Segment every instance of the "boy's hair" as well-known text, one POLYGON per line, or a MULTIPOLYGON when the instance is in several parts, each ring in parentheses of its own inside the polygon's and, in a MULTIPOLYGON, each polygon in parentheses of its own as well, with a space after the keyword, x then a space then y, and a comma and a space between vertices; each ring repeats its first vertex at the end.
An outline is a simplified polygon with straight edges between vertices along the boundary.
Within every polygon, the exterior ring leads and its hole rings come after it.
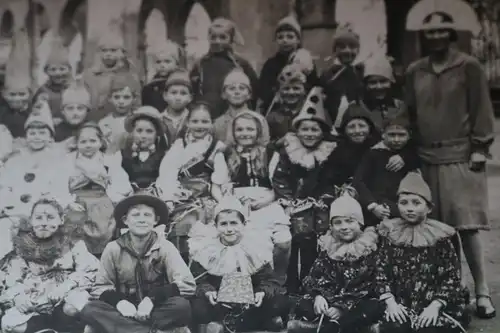
POLYGON ((408 117, 403 116, 400 112, 399 109, 391 108, 387 112, 391 115, 384 119, 383 124, 383 130, 384 132, 389 128, 393 126, 397 126, 401 127, 405 129, 409 132, 410 130, 410 123, 408 117))

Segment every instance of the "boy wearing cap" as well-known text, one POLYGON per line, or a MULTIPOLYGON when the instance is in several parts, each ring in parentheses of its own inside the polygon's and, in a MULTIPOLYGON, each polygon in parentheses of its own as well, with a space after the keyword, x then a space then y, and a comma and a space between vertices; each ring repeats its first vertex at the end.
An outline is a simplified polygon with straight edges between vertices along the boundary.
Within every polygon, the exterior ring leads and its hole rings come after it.
POLYGON ((248 103, 252 98, 252 90, 249 77, 241 70, 239 69, 234 69, 225 77, 222 90, 222 99, 227 102, 228 108, 225 113, 215 120, 214 126, 215 136, 220 141, 225 142, 226 140, 227 127, 232 123, 236 116, 242 112, 249 111, 248 103))
POLYGON ((81 309, 80 316, 85 323, 104 333, 121 332, 148 333, 152 330, 161 332, 169 329, 188 326, 191 320, 191 309, 189 301, 185 298, 193 295, 196 288, 194 278, 175 247, 165 239, 163 231, 155 230, 155 225, 167 223, 169 214, 166 204, 157 197, 146 194, 136 194, 122 200, 115 208, 114 215, 117 224, 124 224, 129 230, 120 237, 107 245, 101 257, 101 267, 97 275, 96 288, 94 294, 100 294, 99 299, 79 305, 81 309))
POLYGON ((169 138, 169 142, 173 143, 177 139, 180 132, 185 126, 189 112, 187 107, 192 100, 192 87, 188 72, 182 69, 178 69, 172 71, 164 84, 163 99, 166 104, 166 108, 158 110, 164 110, 162 113, 162 119, 168 129, 169 138))
POLYGON ((373 226, 385 219, 399 216, 397 205, 397 190, 400 183, 407 173, 418 168, 418 157, 415 151, 408 146, 408 142, 410 138, 409 128, 409 124, 406 118, 398 116, 393 116, 384 121, 384 128, 382 136, 382 141, 366 152, 359 165, 353 179, 353 184, 359 194, 359 200, 364 210, 368 226, 373 226), (404 156, 406 161, 400 169, 396 170, 387 167, 390 163, 391 158, 395 155, 404 156))
MULTIPOLYGON (((212 23, 209 29, 209 36, 210 48, 208 54, 202 57, 192 70, 190 76, 193 83, 194 93, 195 99, 202 99, 211 105, 212 109, 212 119, 216 119, 227 109, 227 105, 222 98, 221 93, 223 82, 228 73, 235 68, 241 68, 249 78, 251 83, 252 91, 256 91, 257 87, 258 77, 254 69, 248 61, 235 53, 233 49, 233 44, 244 44, 241 35, 233 22, 224 18, 216 18, 212 23)), ((255 101, 253 98, 251 102, 251 107, 255 107, 255 101)))
POLYGON ((366 228, 363 232, 364 220, 361 207, 355 199, 345 193, 332 203, 330 209, 330 227, 328 233, 320 237, 319 243, 321 251, 310 272, 303 282, 305 294, 299 302, 296 311, 296 316, 308 321, 294 320, 289 323, 288 330, 293 333, 314 331, 334 333, 343 332, 357 332, 368 327, 379 320, 383 313, 383 308, 377 298, 374 288, 376 273, 377 248, 378 236, 376 230, 372 227, 366 228), (320 328, 314 320, 321 317, 325 318, 320 323, 320 328))
POLYGON ((204 324, 201 332, 220 333, 224 331, 224 325, 228 325, 230 330, 244 331, 259 330, 281 331, 288 314, 288 302, 281 289, 271 266, 273 246, 270 235, 262 231, 247 228, 249 208, 243 206, 236 197, 226 196, 214 209, 214 224, 206 225, 199 222, 190 230, 189 249, 192 260, 191 269, 197 278, 196 298, 193 302, 193 315, 197 324, 204 324))
POLYGON ((451 240, 456 233, 455 229, 443 223, 428 217, 433 207, 431 191, 419 172, 410 172, 401 182, 397 194, 400 217, 383 221, 378 227, 380 242, 378 256, 375 266, 377 271, 375 288, 380 299, 386 303, 385 322, 382 328, 383 332, 402 332, 456 333, 465 331, 461 325, 467 325, 466 306, 468 302, 468 292, 461 284, 461 265, 451 240))
POLYGON ((320 84, 324 89, 325 97, 325 105, 332 120, 337 128, 340 124, 339 113, 342 97, 346 98, 347 102, 360 101, 362 97, 363 85, 363 64, 353 64, 359 52, 360 44, 359 35, 348 27, 339 27, 336 31, 333 40, 332 50, 335 57, 335 62, 329 69, 324 72, 320 78, 320 84))
MULTIPOLYGON (((255 92, 260 102, 259 109, 264 110, 268 109, 279 89, 278 77, 285 66, 300 58, 300 53, 307 51, 301 48, 301 39, 302 37, 300 24, 292 14, 281 19, 278 23, 275 34, 275 40, 278 47, 277 53, 266 61, 263 66, 260 74, 258 87, 259 91, 255 92)), ((318 79, 315 66, 312 62, 312 68, 309 68, 306 82, 309 89, 316 84, 318 79)))
POLYGON ((184 62, 184 53, 180 45, 172 41, 168 40, 158 45, 154 45, 149 58, 152 60, 153 76, 142 89, 141 98, 143 105, 152 106, 159 110, 163 110, 167 107, 167 103, 164 99, 165 84, 170 74, 177 69, 180 69, 184 62))
POLYGON ((112 154, 123 148, 126 140, 128 136, 124 125, 126 117, 134 111, 140 104, 139 98, 140 90, 140 84, 135 77, 127 73, 118 73, 113 78, 111 82, 109 98, 103 113, 108 115, 100 120, 98 124, 102 131, 106 140, 107 146, 107 153, 112 154))

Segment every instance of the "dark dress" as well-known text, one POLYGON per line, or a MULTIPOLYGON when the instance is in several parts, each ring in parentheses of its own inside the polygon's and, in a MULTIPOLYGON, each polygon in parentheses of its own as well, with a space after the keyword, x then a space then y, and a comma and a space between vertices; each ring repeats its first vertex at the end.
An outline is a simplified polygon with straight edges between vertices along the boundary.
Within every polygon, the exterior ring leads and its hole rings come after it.
POLYGON ((157 149, 154 153, 150 154, 149 158, 142 162, 138 156, 134 156, 129 144, 128 147, 122 150, 122 161, 121 165, 128 175, 130 183, 131 183, 135 191, 147 189, 148 188, 155 183, 159 175, 159 170, 161 162, 166 152, 166 149, 157 149))
POLYGON ((163 97, 163 95, 165 88, 166 81, 168 78, 168 76, 166 77, 155 75, 151 81, 143 87, 141 95, 141 101, 144 106, 150 106, 155 107, 158 111, 163 112, 167 108, 167 104, 163 97))
POLYGON ((55 134, 54 138, 55 142, 61 142, 66 140, 72 137, 75 137, 80 129, 82 124, 74 126, 64 121, 55 126, 55 134))
POLYGON ((24 138, 25 134, 24 125, 30 113, 30 108, 24 112, 18 112, 11 109, 9 105, 5 99, 0 95, 0 123, 6 126, 9 130, 13 138, 24 138))

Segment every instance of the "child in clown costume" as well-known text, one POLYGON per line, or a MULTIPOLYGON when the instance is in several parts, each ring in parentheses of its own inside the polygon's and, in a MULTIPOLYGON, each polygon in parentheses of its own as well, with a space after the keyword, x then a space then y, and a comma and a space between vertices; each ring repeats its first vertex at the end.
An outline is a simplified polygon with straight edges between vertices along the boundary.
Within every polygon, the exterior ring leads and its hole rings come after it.
POLYGON ((89 253, 83 241, 79 239, 78 227, 66 220, 62 207, 56 199, 42 198, 35 202, 28 220, 23 220, 13 231, 14 252, 3 262, 2 275, 4 288, 0 297, 0 303, 5 313, 2 319, 2 332, 17 333, 33 333, 43 329, 67 329, 75 324, 76 309, 65 301, 70 298, 89 291, 95 282, 99 261, 89 253))
POLYGON ((271 264, 273 244, 263 231, 248 228, 248 211, 237 198, 226 195, 215 208, 213 224, 206 225, 199 223, 191 230, 189 245, 192 272, 197 279, 196 298, 192 301, 193 315, 197 324, 202 324, 201 332, 222 333, 225 328, 238 331, 259 330, 280 331, 287 319, 289 305, 274 274, 271 264))
POLYGON ((275 34, 275 41, 278 47, 277 53, 265 62, 260 73, 259 82, 259 89, 256 93, 260 103, 259 108, 265 112, 270 106, 279 90, 279 85, 278 78, 284 67, 287 65, 297 61, 302 62, 305 60, 302 55, 308 58, 304 63, 306 67, 307 76, 306 81, 306 89, 308 91, 312 87, 317 84, 318 79, 315 66, 309 52, 301 47, 302 32, 299 22, 292 14, 283 18, 278 22, 275 34))
POLYGON ((214 130, 216 138, 225 143, 227 130, 230 127, 236 116, 245 111, 249 111, 248 104, 252 97, 252 90, 248 76, 240 69, 234 69, 225 77, 222 89, 222 99, 227 102, 228 109, 225 113, 215 120, 214 125, 214 130))
POLYGON ((267 123, 262 115, 252 111, 241 111, 229 124, 227 129, 225 157, 229 172, 229 177, 233 194, 250 206, 251 210, 249 217, 248 227, 266 229, 272 233, 274 246, 273 257, 274 269, 281 286, 285 283, 290 253, 291 243, 290 223, 289 218, 277 201, 275 193, 271 183, 271 177, 276 165, 270 164, 274 151, 269 145, 269 132, 267 123))
POLYGON ((176 43, 170 40, 168 40, 163 43, 152 46, 149 56, 153 63, 154 74, 150 81, 143 87, 141 95, 142 104, 145 105, 154 107, 159 110, 163 110, 168 106, 164 99, 163 94, 165 90, 165 84, 170 74, 175 70, 182 67, 184 60, 184 56, 182 48, 176 43))
MULTIPOLYGON (((248 77, 251 83, 252 91, 256 92, 258 78, 256 73, 249 62, 236 54, 233 49, 233 44, 243 44, 242 37, 233 21, 223 18, 216 18, 212 23, 209 29, 209 37, 210 47, 209 52, 196 63, 191 72, 191 79, 193 83, 194 93, 195 100, 202 99, 211 105, 213 113, 211 115, 214 120, 224 113, 227 109, 227 105, 222 98, 221 92, 224 80, 228 73, 235 68, 240 68, 248 77)), ((255 108, 255 101, 253 98, 250 103, 251 108, 255 108)))

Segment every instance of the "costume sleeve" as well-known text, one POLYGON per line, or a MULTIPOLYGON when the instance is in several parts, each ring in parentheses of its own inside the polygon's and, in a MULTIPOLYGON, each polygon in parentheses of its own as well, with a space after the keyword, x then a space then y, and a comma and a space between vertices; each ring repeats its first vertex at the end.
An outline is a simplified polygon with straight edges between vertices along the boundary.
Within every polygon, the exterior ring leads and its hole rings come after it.
POLYGON ((71 251, 74 263, 75 271, 68 276, 68 280, 71 280, 75 287, 89 287, 93 285, 96 281, 96 275, 99 268, 99 260, 89 252, 84 242, 85 241, 78 241, 73 247, 71 251))
POLYGON ((280 291, 280 286, 273 269, 270 264, 266 264, 252 276, 252 280, 254 289, 254 293, 260 292, 264 292, 266 299, 273 296, 280 291))
POLYGON ((180 186, 178 179, 179 167, 175 161, 177 160, 180 153, 181 143, 177 140, 170 149, 165 155, 160 165, 159 172, 159 176, 156 183, 157 187, 160 189, 161 195, 163 200, 168 201, 175 199, 175 195, 180 186))
POLYGON ((0 296, 0 304, 7 306, 13 306, 13 302, 14 298, 21 294, 25 293, 26 286, 24 285, 24 281, 29 268, 24 260, 14 255, 11 259, 6 262, 4 267, 2 267, 2 271, 5 275, 4 276, 4 289, 0 296))
POLYGON ((275 191, 277 199, 284 199, 293 200, 293 191, 291 187, 294 181, 293 176, 291 172, 291 166, 288 162, 286 157, 276 152, 273 157, 273 159, 277 158, 278 162, 274 171, 272 178, 272 186, 275 191))
POLYGON ((436 256, 438 276, 434 277, 434 280, 437 286, 440 286, 439 290, 434 299, 444 301, 444 304, 456 303, 458 299, 458 296, 461 290, 461 265, 455 250, 450 240, 440 241, 436 246, 438 246, 438 252, 436 256))
POLYGON ((111 159, 108 164, 109 168, 108 174, 111 176, 110 183, 107 189, 106 193, 113 203, 117 203, 134 191, 129 181, 129 177, 121 165, 117 163, 118 159, 111 159))
POLYGON ((216 287, 210 283, 209 279, 209 275, 207 271, 197 262, 193 261, 191 265, 191 270, 196 280, 196 297, 204 297, 207 292, 217 291, 216 287))
POLYGON ((475 152, 479 152, 488 156, 489 154, 489 148, 493 142, 494 138, 494 115, 493 108, 489 92, 489 88, 487 80, 483 70, 478 62, 475 60, 466 63, 466 80, 467 90, 468 110, 470 117, 471 130, 472 150, 475 152))
POLYGON ((325 292, 326 290, 330 289, 330 291, 335 293, 336 285, 336 272, 332 269, 327 269, 325 264, 326 256, 325 252, 323 250, 315 261, 309 273, 305 278, 303 282, 304 293, 311 296, 314 300, 315 297, 320 295, 326 298, 328 298, 325 292))
POLYGON ((115 307, 119 301, 126 299, 126 295, 116 289, 118 274, 116 264, 120 265, 116 261, 117 254, 120 250, 118 245, 114 242, 107 245, 102 253, 100 267, 97 274, 95 288, 92 293, 98 295, 100 300, 105 302, 115 307))
POLYGON ((359 194, 359 201, 362 207, 367 208, 372 204, 377 204, 379 203, 370 190, 367 183, 373 179, 373 168, 374 164, 372 158, 375 153, 374 151, 368 151, 362 159, 354 175, 353 180, 353 185, 359 194))
POLYGON ((215 154, 214 161, 214 170, 211 176, 211 180, 213 184, 222 185, 226 184, 230 182, 229 176, 229 172, 224 156, 222 152, 218 152, 215 154))
POLYGON ((191 296, 195 294, 196 284, 194 278, 191 272, 182 258, 179 252, 172 243, 165 241, 162 245, 162 254, 165 259, 165 266, 167 275, 168 283, 175 284, 179 292, 180 296, 191 296))
POLYGON ((390 271, 389 271, 392 267, 390 260, 389 254, 390 248, 388 242, 382 236, 381 238, 379 250, 378 255, 376 261, 376 267, 375 290, 376 294, 382 299, 392 296, 390 271))

